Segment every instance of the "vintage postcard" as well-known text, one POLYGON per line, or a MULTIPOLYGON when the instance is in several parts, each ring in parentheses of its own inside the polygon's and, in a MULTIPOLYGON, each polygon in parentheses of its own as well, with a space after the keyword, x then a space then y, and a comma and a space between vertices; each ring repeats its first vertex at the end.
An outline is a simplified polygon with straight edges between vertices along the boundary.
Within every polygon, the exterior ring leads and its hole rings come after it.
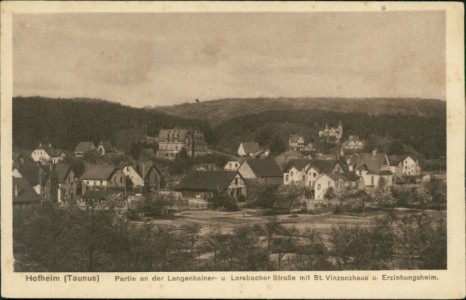
POLYGON ((461 3, 321 2, 15 2, 1 2, 1 175, 2 297, 29 298, 463 298, 465 294, 464 9, 461 3))

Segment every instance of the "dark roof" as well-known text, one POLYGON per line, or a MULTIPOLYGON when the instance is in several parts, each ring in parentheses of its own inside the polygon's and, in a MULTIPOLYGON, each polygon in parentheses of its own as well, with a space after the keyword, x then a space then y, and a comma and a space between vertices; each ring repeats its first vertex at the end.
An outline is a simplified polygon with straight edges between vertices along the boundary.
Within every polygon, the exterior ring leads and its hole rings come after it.
POLYGON ((84 152, 82 153, 89 151, 94 146, 93 142, 87 141, 83 141, 85 142, 80 142, 76 147, 74 151, 77 152, 84 152))
POLYGON ((293 167, 297 169, 297 170, 301 170, 305 168, 306 166, 311 164, 312 162, 312 160, 308 159, 297 159, 289 162, 287 164, 284 169, 284 172, 288 172, 293 167))
POLYGON ((39 203, 41 200, 40 196, 37 194, 31 185, 26 178, 17 178, 13 177, 13 204, 39 203))
POLYGON ((143 178, 141 179, 145 179, 146 177, 153 168, 160 176, 161 173, 156 166, 152 161, 140 161, 135 164, 135 169, 138 174, 143 178))
POLYGON ((261 150, 258 143, 256 142, 242 142, 241 144, 243 145, 243 149, 245 153, 255 153, 261 150))
POLYGON ((237 172, 233 171, 225 171, 191 171, 184 177, 176 188, 176 190, 184 190, 207 191, 224 191, 238 174, 237 172))
POLYGON ((57 166, 56 164, 54 171, 53 170, 53 175, 57 178, 60 183, 64 183, 66 180, 71 170, 71 166, 66 164, 58 164, 57 166))
POLYGON ((84 173, 81 177, 82 180, 108 180, 113 174, 116 169, 117 168, 113 165, 87 165, 84 173))
POLYGON ((176 141, 174 140, 184 142, 187 136, 188 136, 189 130, 187 129, 161 129, 158 138, 159 142, 176 141))
POLYGON ((316 169, 321 173, 331 173, 335 167, 335 166, 338 162, 334 160, 313 160, 310 166, 316 169))
POLYGON ((244 162, 248 164, 256 176, 257 177, 280 177, 284 176, 280 168, 274 160, 270 159, 251 159, 253 160, 248 160, 244 162))
POLYGON ((355 154, 351 156, 350 161, 350 165, 353 165, 355 170, 362 168, 364 164, 365 166, 369 172, 373 174, 377 174, 380 172, 381 166, 386 164, 386 154, 384 153, 358 153, 360 154, 355 154))
POLYGON ((300 158, 305 156, 300 152, 295 150, 294 150, 289 150, 277 155, 277 159, 279 157, 291 157, 300 158))
MULTIPOLYGON (((40 177, 39 179, 40 169, 36 164, 27 162, 22 165, 18 167, 18 170, 23 177, 33 186, 34 186, 40 183, 40 177)), ((48 168, 44 167, 43 169, 44 171, 48 168)))

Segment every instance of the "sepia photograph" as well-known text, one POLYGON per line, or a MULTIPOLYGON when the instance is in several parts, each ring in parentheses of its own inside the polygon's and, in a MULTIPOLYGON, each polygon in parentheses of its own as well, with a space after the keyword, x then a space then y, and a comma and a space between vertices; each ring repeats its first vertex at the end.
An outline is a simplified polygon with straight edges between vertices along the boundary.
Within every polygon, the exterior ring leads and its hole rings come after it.
MULTIPOLYGON (((447 153, 447 134, 450 125, 447 66, 447 14, 445 9, 395 10, 380 4, 375 11, 140 11, 13 13, 11 18, 11 139, 7 158, 3 141, 6 128, 2 118, 2 177, 12 181, 8 189, 11 212, 12 272, 24 275, 26 281, 98 282, 105 273, 115 272, 112 282, 140 281, 138 274, 151 274, 149 278, 181 283, 204 284, 226 275, 230 282, 255 281, 284 282, 298 280, 367 282, 375 279, 373 271, 398 271, 379 279, 413 282, 439 281, 437 270, 447 271, 451 262, 447 208, 459 201, 464 215, 464 198, 453 197, 449 187, 451 162, 447 153), (402 272, 430 270, 430 273, 402 272)), ((456 181, 465 182, 463 169, 456 181)), ((464 216, 460 226, 464 240, 464 216)))

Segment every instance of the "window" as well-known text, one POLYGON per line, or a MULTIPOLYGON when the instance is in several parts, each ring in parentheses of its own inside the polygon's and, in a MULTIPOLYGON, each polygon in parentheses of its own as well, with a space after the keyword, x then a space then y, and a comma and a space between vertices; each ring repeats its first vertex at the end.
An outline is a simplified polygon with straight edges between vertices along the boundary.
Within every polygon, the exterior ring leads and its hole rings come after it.
POLYGON ((170 156, 169 155, 169 153, 166 153, 166 157, 170 156))
POLYGON ((289 180, 289 174, 286 174, 285 177, 285 181, 288 182, 289 180))
POLYGON ((317 174, 314 172, 313 175, 314 179, 315 178, 317 174))
POLYGON ((321 189, 321 185, 319 184, 317 184, 317 190, 320 190, 321 189))
POLYGON ((130 167, 128 165, 127 167, 127 171, 130 171, 130 167))
POLYGON ((123 177, 120 177, 120 183, 123 183, 123 177))
POLYGON ((293 176, 293 171, 291 171, 290 174, 290 176, 293 176))
POLYGON ((238 178, 235 178, 235 185, 238 185, 238 178))

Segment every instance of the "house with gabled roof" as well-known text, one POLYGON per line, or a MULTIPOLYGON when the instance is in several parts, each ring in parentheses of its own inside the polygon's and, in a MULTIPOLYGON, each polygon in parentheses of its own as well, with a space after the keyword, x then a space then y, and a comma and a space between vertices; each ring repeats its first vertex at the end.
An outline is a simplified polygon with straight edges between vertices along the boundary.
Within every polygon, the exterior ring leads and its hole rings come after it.
POLYGON ((308 159, 299 159, 288 162, 283 171, 283 175, 284 185, 297 184, 304 185, 306 181, 306 172, 308 168, 312 164, 312 160, 308 159))
POLYGON ((306 177, 305 185, 311 188, 315 188, 315 184, 318 177, 324 174, 342 173, 346 172, 345 171, 344 167, 341 162, 334 160, 313 160, 308 168, 307 168, 305 173, 306 177))
POLYGON ((82 157, 88 152, 96 149, 96 148, 93 142, 89 141, 84 141, 79 143, 78 144, 74 151, 75 156, 78 157, 82 157))
POLYGON ((133 188, 140 189, 144 187, 151 189, 160 189, 161 179, 162 175, 160 171, 152 161, 143 161, 139 162, 123 162, 117 167, 122 170, 127 179, 131 180, 133 188))
POLYGON ((385 153, 378 153, 376 148, 370 153, 358 153, 354 154, 347 160, 349 171, 354 171, 358 175, 364 178, 365 186, 368 187, 377 187, 381 181, 384 181, 385 186, 389 186, 393 184, 394 176, 390 169, 390 165, 388 157, 385 153))
POLYGON ((56 199, 59 203, 64 201, 68 199, 73 199, 76 195, 77 184, 75 176, 70 164, 59 164, 55 166, 52 172, 52 176, 56 181, 57 188, 56 195, 56 199))
POLYGON ((388 157, 390 165, 390 169, 392 173, 394 173, 396 177, 409 176, 417 176, 421 175, 421 168, 418 159, 409 155, 401 156, 396 155, 392 155, 388 157))
POLYGON ((31 154, 32 159, 36 162, 43 164, 46 164, 50 162, 54 164, 55 164, 63 160, 63 157, 59 154, 62 154, 62 151, 56 149, 49 143, 48 145, 44 145, 40 142, 39 145, 36 149, 35 148, 31 154))
POLYGON ((96 150, 98 154, 102 156, 106 154, 112 153, 116 152, 114 150, 114 148, 111 144, 110 141, 106 140, 108 141, 101 141, 98 146, 96 150))
POLYGON ((292 150, 303 150, 304 146, 305 148, 304 141, 304 137, 296 134, 290 134, 289 137, 289 149, 292 150))
POLYGON ((41 196, 41 198, 46 197, 45 192, 50 183, 51 166, 39 165, 35 164, 31 161, 26 160, 23 164, 13 166, 12 175, 16 178, 25 178, 33 188, 37 194, 41 196))
POLYGON ((257 153, 261 150, 258 143, 256 142, 241 142, 238 148, 238 150, 237 152, 240 157, 249 156, 253 155, 257 153))
POLYGON ((22 205, 39 204, 41 201, 41 197, 34 189, 26 178, 22 177, 13 177, 12 182, 13 194, 12 192, 13 200, 13 205, 22 205))
POLYGON ((84 194, 87 190, 92 189, 99 189, 103 190, 112 189, 120 189, 124 190, 126 186, 126 179, 125 175, 122 170, 113 165, 107 165, 87 164, 85 171, 81 177, 82 185, 82 193, 84 194))
POLYGON ((238 173, 247 181, 250 181, 258 184, 275 185, 283 185, 283 175, 282 171, 276 162, 272 159, 250 159, 243 162, 238 169, 238 173))
POLYGON ((216 195, 224 194, 234 197, 246 196, 247 192, 246 187, 246 183, 243 177, 237 172, 220 170, 222 171, 191 171, 184 176, 181 181, 175 189, 176 190, 181 192, 184 197, 202 199, 209 199, 216 195))
POLYGON ((365 188, 364 183, 364 179, 353 172, 349 172, 347 173, 329 173, 320 175, 317 179, 315 183, 314 195, 314 199, 319 200, 325 199, 325 196, 329 189, 333 189, 334 193, 337 195, 342 193, 346 190, 362 190, 365 188))

